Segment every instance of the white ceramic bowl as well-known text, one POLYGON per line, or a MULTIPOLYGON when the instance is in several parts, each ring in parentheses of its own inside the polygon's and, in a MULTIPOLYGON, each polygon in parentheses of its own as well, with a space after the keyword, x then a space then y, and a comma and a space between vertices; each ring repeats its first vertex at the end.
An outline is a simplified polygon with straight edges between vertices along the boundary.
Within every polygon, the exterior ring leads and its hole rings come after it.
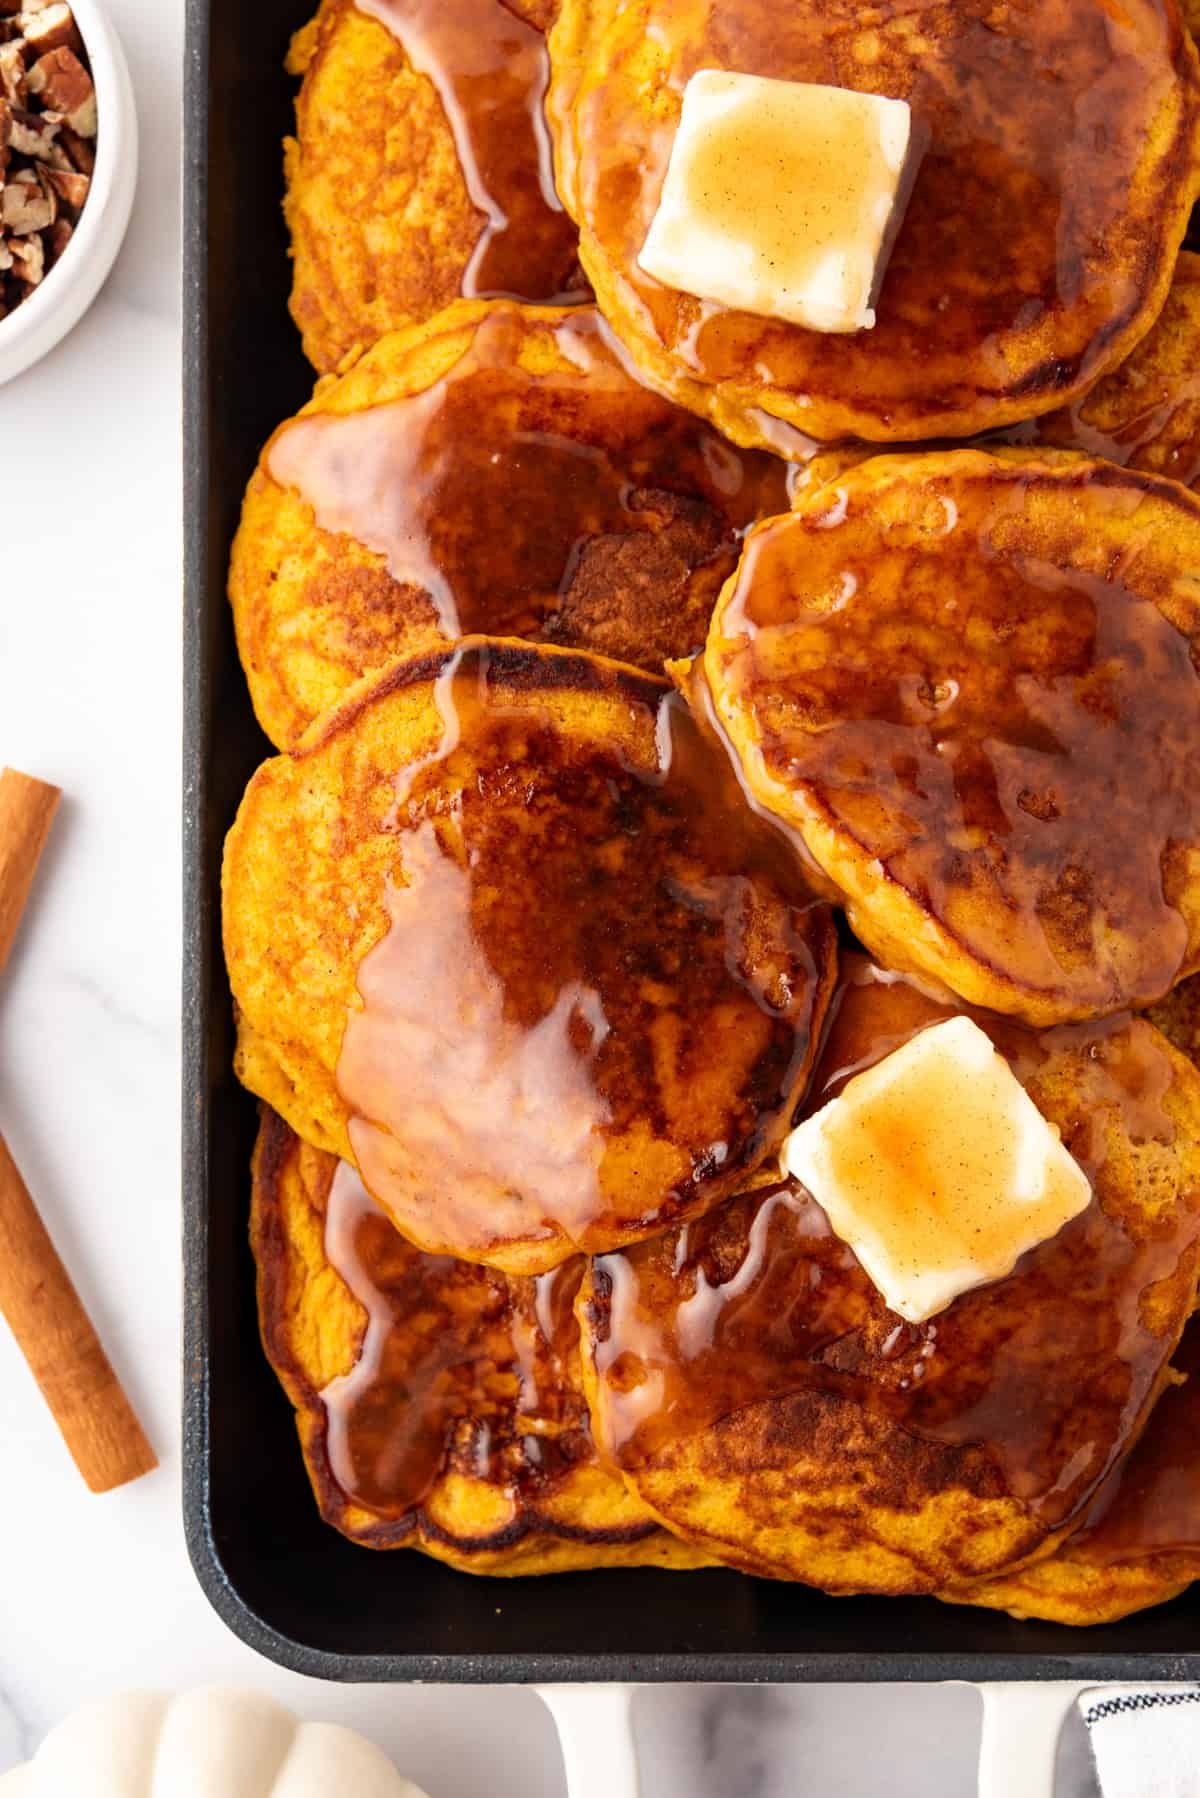
POLYGON ((76 230, 63 255, 32 295, 0 322, 0 385, 21 373, 47 353, 73 328, 96 297, 112 266, 127 228, 137 181, 138 127, 132 86, 122 47, 98 0, 70 0, 90 60, 97 101, 98 129, 96 166, 91 188, 76 230))

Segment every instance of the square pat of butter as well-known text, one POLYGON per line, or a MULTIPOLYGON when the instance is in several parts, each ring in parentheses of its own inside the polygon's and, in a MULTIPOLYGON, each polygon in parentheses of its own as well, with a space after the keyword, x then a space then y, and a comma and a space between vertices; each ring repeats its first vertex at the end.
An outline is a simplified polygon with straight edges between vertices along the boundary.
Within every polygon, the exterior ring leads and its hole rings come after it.
POLYGON ((690 78, 658 208, 638 260, 642 269, 668 286, 738 309, 825 332, 855 332, 875 324, 874 302, 904 200, 912 121, 908 102, 845 89, 704 69, 690 78))
POLYGON ((959 1294, 1009 1274, 1022 1254, 1050 1237, 1091 1202, 1090 1182, 982 1029, 967 1017, 956 1017, 928 1028, 874 1066, 850 1079, 839 1095, 794 1130, 784 1144, 784 1166, 822 1206, 835 1233, 849 1245, 893 1312, 920 1323, 949 1305, 959 1294))

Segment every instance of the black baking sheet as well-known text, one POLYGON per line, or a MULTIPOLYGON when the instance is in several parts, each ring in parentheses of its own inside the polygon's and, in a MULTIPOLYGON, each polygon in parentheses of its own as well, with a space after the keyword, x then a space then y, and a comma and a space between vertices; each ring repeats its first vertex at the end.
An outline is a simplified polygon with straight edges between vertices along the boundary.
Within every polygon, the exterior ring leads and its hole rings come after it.
POLYGON ((281 138, 291 126, 292 83, 281 70, 288 34, 307 18, 308 0, 189 0, 185 197, 186 606, 184 1088, 183 1130, 186 1280, 184 1505, 189 1546, 202 1587, 231 1628, 266 1655, 298 1671, 336 1679, 506 1682, 627 1679, 708 1681, 1200 1677, 1200 1591, 1120 1624, 1079 1632, 921 1600, 831 1600, 801 1587, 753 1580, 730 1572, 609 1571, 510 1581, 461 1576, 414 1552, 374 1553, 352 1546, 320 1521, 306 1481, 290 1410, 259 1347, 247 1226, 254 1105, 231 1077, 231 1006, 217 937, 220 847, 248 775, 269 749, 254 721, 235 651, 224 591, 226 561, 244 487, 265 437, 310 393, 312 382, 286 311, 288 268, 281 208, 281 138))

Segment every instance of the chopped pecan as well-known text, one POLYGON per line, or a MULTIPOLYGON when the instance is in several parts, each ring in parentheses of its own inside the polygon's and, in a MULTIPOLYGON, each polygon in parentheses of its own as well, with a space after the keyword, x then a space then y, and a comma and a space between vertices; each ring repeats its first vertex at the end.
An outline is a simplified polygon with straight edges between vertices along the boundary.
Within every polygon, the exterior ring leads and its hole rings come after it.
POLYGON ((87 175, 71 170, 63 170, 53 167, 44 167, 43 172, 45 181, 65 206, 76 212, 81 210, 88 196, 91 180, 87 175))
POLYGON ((45 251, 42 237, 38 235, 11 239, 10 250, 13 260, 13 273, 30 288, 40 284, 45 274, 45 251))
POLYGON ((92 175, 95 169, 95 145, 68 126, 64 126, 61 131, 59 142, 74 168, 83 174, 92 175))
POLYGON ((20 20, 22 34, 32 54, 36 56, 59 49, 82 50, 82 43, 71 8, 64 0, 52 0, 47 4, 32 12, 27 6, 20 20))
POLYGON ((70 49, 58 49, 38 58, 27 71, 26 84, 29 93, 37 96, 45 109, 61 114, 69 127, 84 138, 95 137, 97 130, 95 91, 91 76, 77 56, 70 49))
POLYGON ((72 172, 72 166, 69 158, 63 150, 58 142, 53 142, 39 159, 39 165, 51 169, 72 172))
POLYGON ((0 46, 0 94, 14 106, 23 106, 28 96, 23 44, 20 39, 0 46))
POLYGON ((42 160, 49 154, 60 128, 60 122, 51 114, 34 112, 8 105, 9 118, 7 141, 12 150, 21 155, 42 160))
POLYGON ((0 190, 0 225, 14 237, 21 237, 42 231, 54 222, 56 207, 53 198, 44 191, 36 176, 31 171, 22 171, 0 190))
POLYGON ((43 237, 43 242, 46 246, 50 266, 56 263, 74 234, 74 225, 67 219, 60 216, 43 237))
POLYGON ((39 286, 70 243, 76 223, 89 195, 94 172, 97 123, 95 88, 70 0, 0 0, 0 320, 10 313, 39 286))

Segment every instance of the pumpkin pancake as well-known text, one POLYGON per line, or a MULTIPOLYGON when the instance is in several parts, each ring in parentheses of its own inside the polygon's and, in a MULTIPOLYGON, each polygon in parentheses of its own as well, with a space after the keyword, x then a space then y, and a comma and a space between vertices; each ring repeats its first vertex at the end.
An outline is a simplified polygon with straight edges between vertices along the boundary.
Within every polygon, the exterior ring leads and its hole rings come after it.
POLYGON ((884 442, 964 435, 1061 407, 1124 358, 1149 328, 1164 302, 1200 174, 1200 65, 1173 0, 1134 0, 1116 10, 1096 0, 887 0, 866 12, 855 0, 591 0, 564 0, 550 38, 553 75, 548 101, 560 193, 581 231, 580 255, 600 305, 649 379, 713 420, 738 442, 769 442, 771 419, 823 440, 851 435, 884 442), (882 282, 875 327, 850 336, 821 334, 698 299, 655 282, 637 263, 659 200, 688 79, 705 68, 851 88, 908 100, 929 143, 882 282))
POLYGON ((1190 487, 1200 481, 1200 254, 1180 253, 1166 303, 1152 329, 1131 355, 1072 406, 1052 413, 1015 433, 1012 440, 1075 449, 1129 467, 1172 478, 1190 487))
POLYGON ((1151 1008, 1148 1014, 1152 1022, 1186 1055, 1200 1067, 1200 977, 1193 977, 1182 982, 1157 1005, 1151 1008))
POLYGON ((316 725, 301 749, 263 765, 249 787, 225 851, 225 944, 233 990, 248 1037, 238 1072, 266 1093, 305 1139, 356 1163, 373 1195, 417 1246, 522 1273, 546 1272, 576 1253, 635 1240, 704 1211, 743 1188, 779 1145, 804 1090, 833 980, 837 944, 829 908, 813 898, 790 844, 746 806, 727 760, 706 742, 667 683, 609 661, 544 647, 478 638, 364 681, 316 725))
POLYGON ((1033 1617, 1076 1625, 1111 1622, 1179 1595, 1200 1575, 1200 1320, 1194 1319, 1186 1329, 1173 1365, 1180 1382, 1168 1388, 1156 1405, 1144 1431, 1126 1461, 1106 1480, 1082 1524, 1056 1553, 996 1580, 943 1597, 1007 1611, 1021 1619, 1033 1617))
MULTIPOLYGON (((995 451, 997 447, 1048 448, 1100 458, 1125 467, 1169 477, 1195 489, 1200 480, 1200 255, 1181 251, 1166 304, 1150 331, 1128 358, 1073 404, 980 440, 974 447, 995 451)), ((877 444, 840 445, 817 454, 794 478, 795 495, 803 503, 812 489, 880 453, 877 444)))
POLYGON ((621 1481, 597 1462, 579 1382, 578 1335, 570 1306, 583 1266, 578 1260, 535 1282, 419 1252, 401 1238, 366 1193, 353 1168, 304 1144, 265 1106, 255 1155, 251 1237, 258 1270, 260 1320, 265 1349, 296 1411, 303 1453, 322 1516, 352 1540, 376 1549, 415 1547, 464 1571, 510 1576, 614 1565, 697 1566, 703 1558, 662 1530, 621 1481))
MULTIPOLYGON (((584 1380, 598 1443, 660 1519, 697 1546, 757 1574, 805 1581, 831 1592, 932 1593, 1015 1566, 1055 1546, 1128 1452, 1158 1397, 1194 1298, 1200 1251, 1200 1074, 1145 1020, 1111 1020, 1038 1032, 991 1014, 972 1012, 1093 1182, 1093 1203, 1053 1237, 1024 1254, 1011 1276, 962 1295, 926 1324, 908 1324, 891 1311, 804 1187, 791 1183, 745 1197, 664 1236, 593 1260, 579 1296, 584 1380)), ((808 1111, 831 1100, 844 1082, 956 1008, 852 956, 845 965, 834 1022, 811 1085, 808 1111)))
POLYGON ((549 9, 542 0, 325 0, 318 13, 294 38, 286 66, 304 80, 297 102, 296 137, 285 140, 286 218, 291 232, 294 275, 291 309, 309 359, 321 373, 330 372, 390 330, 431 316, 459 296, 509 292, 536 302, 589 295, 577 262, 577 235, 555 195, 541 108, 549 69, 542 31, 549 9))
POLYGON ((1041 1025, 1151 1004, 1200 962, 1200 579, 1200 502, 1175 483, 1075 457, 961 451, 875 458, 798 497, 794 513, 756 529, 716 609, 703 665, 717 713, 752 792, 801 835, 822 871, 841 889, 855 934, 888 965, 932 975, 966 998, 1041 1025))
POLYGON ((259 720, 276 745, 287 747, 359 677, 391 660, 475 631, 544 638, 654 668, 701 645, 720 586, 736 565, 742 531, 755 519, 786 508, 788 468, 775 457, 735 449, 707 425, 634 380, 595 310, 551 311, 500 303, 460 302, 425 325, 388 336, 274 435, 249 486, 231 563, 230 589, 240 649, 259 720))

